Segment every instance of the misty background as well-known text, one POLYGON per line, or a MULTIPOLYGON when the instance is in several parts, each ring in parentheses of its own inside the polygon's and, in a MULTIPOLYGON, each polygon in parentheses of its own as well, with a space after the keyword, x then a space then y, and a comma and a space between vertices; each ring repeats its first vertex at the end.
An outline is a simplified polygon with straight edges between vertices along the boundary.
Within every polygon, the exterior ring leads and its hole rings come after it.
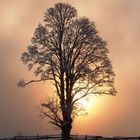
POLYGON ((116 86, 118 93, 116 97, 105 96, 97 97, 95 107, 93 101, 93 109, 90 109, 88 116, 74 120, 72 133, 111 136, 136 136, 140 135, 140 68, 140 1, 138 0, 71 0, 59 0, 61 1, 53 0, 40 0, 42 1, 34 0, 0 0, 0 16, 1 20, 0 25, 0 138, 6 136, 13 136, 20 132, 24 135, 31 135, 44 134, 59 133, 58 131, 54 131, 46 119, 41 121, 39 115, 39 104, 48 94, 52 92, 49 84, 45 83, 37 84, 33 84, 24 88, 17 88, 16 83, 21 79, 29 80, 35 77, 34 76, 33 71, 28 71, 26 66, 20 61, 21 54, 25 51, 30 42, 30 40, 38 23, 43 21, 43 13, 57 2, 67 2, 72 5, 77 9, 79 16, 85 16, 94 21, 99 33, 108 43, 108 48, 110 52, 109 56, 112 62, 114 70, 116 74, 116 86))

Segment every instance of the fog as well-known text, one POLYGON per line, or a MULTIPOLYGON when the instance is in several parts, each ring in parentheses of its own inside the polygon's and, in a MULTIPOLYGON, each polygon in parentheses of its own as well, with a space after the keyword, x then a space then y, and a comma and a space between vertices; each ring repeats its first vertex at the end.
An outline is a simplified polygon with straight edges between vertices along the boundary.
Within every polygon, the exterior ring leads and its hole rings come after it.
POLYGON ((17 88, 16 83, 23 78, 27 80, 34 78, 33 72, 29 72, 24 64, 20 61, 20 57, 30 43, 30 40, 39 22, 42 22, 43 18, 43 13, 57 2, 68 2, 78 10, 79 16, 84 16, 88 17, 95 22, 99 34, 108 42, 109 56, 112 62, 116 77, 116 86, 118 93, 115 97, 106 96, 98 97, 96 101, 97 102, 95 108, 93 103, 93 111, 89 112, 88 116, 78 119, 78 118, 74 121, 72 133, 111 136, 119 135, 120 136, 135 136, 139 135, 140 129, 140 108, 139 110, 140 102, 140 25, 140 0, 79 0, 59 0, 61 1, 53 0, 54 1, 46 0, 25 0, 21 1, 17 0, 0 0, 0 15, 1 19, 0 30, 0 100, 0 137, 16 135, 19 131, 26 135, 46 134, 55 133, 59 133, 58 131, 54 131, 52 127, 49 125, 47 120, 40 120, 39 105, 41 100, 45 98, 47 94, 51 94, 51 88, 48 83, 42 84, 33 84, 24 88, 17 88))

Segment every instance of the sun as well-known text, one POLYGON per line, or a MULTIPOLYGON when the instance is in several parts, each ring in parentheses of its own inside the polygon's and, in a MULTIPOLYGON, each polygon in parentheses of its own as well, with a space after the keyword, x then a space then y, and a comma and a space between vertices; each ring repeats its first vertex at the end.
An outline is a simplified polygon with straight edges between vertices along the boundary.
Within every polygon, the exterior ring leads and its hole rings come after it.
MULTIPOLYGON (((80 99, 78 102, 79 104, 85 107, 89 104, 89 100, 88 97, 87 97, 80 99)), ((76 94, 75 98, 80 98, 82 94, 80 92, 76 94)))
MULTIPOLYGON (((96 95, 88 95, 90 96, 85 96, 87 97, 82 98, 79 100, 77 102, 79 106, 84 108, 86 112, 89 112, 93 110, 93 108, 94 110, 96 105, 97 99, 96 95)), ((78 93, 75 95, 75 99, 80 98, 82 94, 83 93, 78 92, 80 93, 78 93)))

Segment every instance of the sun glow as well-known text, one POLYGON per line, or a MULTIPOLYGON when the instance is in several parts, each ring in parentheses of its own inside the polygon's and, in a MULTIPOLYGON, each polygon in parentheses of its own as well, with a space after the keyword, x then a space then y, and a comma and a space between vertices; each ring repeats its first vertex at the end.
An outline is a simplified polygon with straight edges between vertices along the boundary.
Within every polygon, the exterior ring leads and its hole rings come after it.
MULTIPOLYGON (((85 112, 89 112, 89 111, 93 110, 94 106, 95 108, 96 102, 96 98, 98 98, 94 95, 89 95, 89 96, 82 98, 81 99, 77 101, 77 103, 79 106, 84 108, 85 110, 85 112)), ((80 92, 76 94, 75 99, 80 98, 82 94, 80 92)))
MULTIPOLYGON (((87 97, 80 99, 78 102, 79 104, 85 107, 86 106, 89 104, 89 100, 88 97, 87 97)), ((83 95, 81 93, 77 93, 75 97, 76 99, 81 97, 83 95)))
POLYGON ((87 93, 91 93, 91 89, 89 89, 93 86, 86 81, 81 81, 83 82, 79 81, 75 84, 74 92, 73 90, 74 94, 75 92, 74 100, 77 100, 77 102, 76 102, 78 106, 78 108, 84 108, 82 109, 86 111, 84 112, 88 112, 92 107, 91 104, 91 98, 92 100, 92 101, 96 99, 94 95, 94 99, 93 96, 93 95, 87 93))

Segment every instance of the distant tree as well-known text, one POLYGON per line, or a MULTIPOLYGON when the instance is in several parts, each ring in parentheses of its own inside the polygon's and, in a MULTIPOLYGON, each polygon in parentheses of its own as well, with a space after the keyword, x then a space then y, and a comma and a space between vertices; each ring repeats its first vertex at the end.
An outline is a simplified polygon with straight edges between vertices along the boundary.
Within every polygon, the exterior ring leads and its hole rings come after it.
POLYGON ((87 18, 86 17, 78 18, 76 9, 70 5, 66 3, 57 3, 54 7, 49 9, 45 12, 44 21, 44 25, 39 24, 35 31, 34 35, 31 40, 31 45, 29 45, 27 51, 23 53, 21 59, 23 63, 27 65, 30 71, 34 66, 34 72, 36 76, 39 76, 39 79, 26 82, 23 80, 19 80, 18 86, 25 86, 31 83, 35 82, 39 82, 49 80, 54 85, 55 89, 56 96, 46 102, 41 103, 42 108, 41 109, 42 114, 50 119, 50 123, 62 130, 62 135, 63 139, 68 140, 70 139, 70 132, 72 128, 72 124, 74 116, 76 116, 80 110, 77 105, 78 101, 83 98, 91 94, 100 94, 115 95, 116 91, 114 87, 114 78, 115 76, 112 67, 111 62, 107 56, 108 50, 106 47, 106 42, 99 36, 94 23, 87 18), (78 93, 81 96, 77 96, 78 93))

